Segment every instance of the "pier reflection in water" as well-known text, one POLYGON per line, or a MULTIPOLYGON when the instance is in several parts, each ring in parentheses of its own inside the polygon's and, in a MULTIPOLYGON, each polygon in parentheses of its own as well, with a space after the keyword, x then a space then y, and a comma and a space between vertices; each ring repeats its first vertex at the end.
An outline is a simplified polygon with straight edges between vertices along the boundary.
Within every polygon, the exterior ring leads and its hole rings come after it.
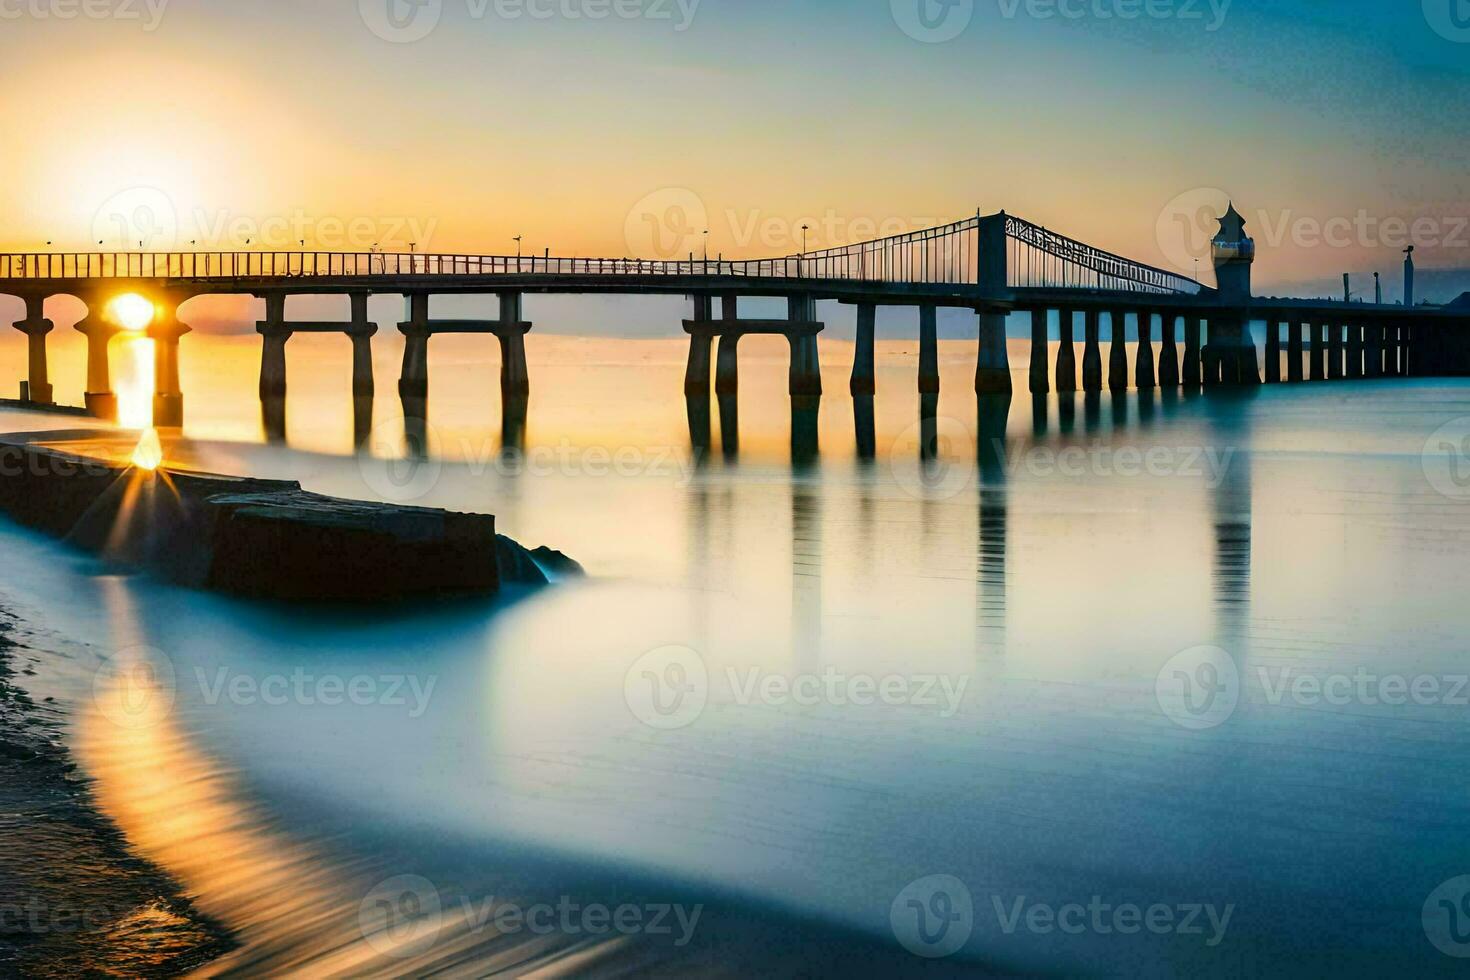
MULTIPOLYGON (((524 441, 528 461, 567 440, 570 461, 549 467, 502 467, 493 364, 438 364, 418 443, 437 446, 442 473, 414 504, 493 512, 508 535, 565 549, 595 575, 483 620, 445 610, 408 624, 283 620, 129 579, 151 642, 192 669, 418 671, 442 678, 425 715, 392 725, 373 714, 195 704, 190 747, 240 776, 249 804, 301 843, 318 846, 355 826, 370 827, 393 874, 416 873, 410 856, 456 840, 463 869, 507 867, 484 855, 540 847, 593 867, 612 858, 650 878, 651 890, 735 893, 773 914, 840 924, 891 946, 890 902, 906 884, 942 868, 979 890, 1055 903, 1094 893, 1236 904, 1229 936, 1249 962, 1314 969, 1327 959, 1360 969, 1412 969, 1423 942, 1418 910, 1470 826, 1470 802, 1453 792, 1470 734, 1462 709, 1326 711, 1249 699, 1217 730, 1184 730, 1160 710, 1159 673, 1180 650, 1216 644, 1243 666, 1403 673, 1463 672, 1463 644, 1454 630, 1465 558, 1444 542, 1470 539, 1470 515, 1427 487, 1422 450, 1458 390, 1426 384, 1266 389, 1245 400, 1222 393, 1053 395, 1042 418, 1030 397, 980 404, 973 393, 973 345, 941 346, 939 400, 919 400, 911 344, 880 350, 876 401, 848 406, 843 354, 834 354, 816 419, 821 454, 796 467, 785 350, 744 341, 738 458, 690 453, 695 419, 679 401, 683 345, 540 347, 532 336, 537 398, 524 441), (737 699, 729 681, 831 669, 844 676, 966 679, 958 709, 737 699), (630 712, 625 684, 640 656, 672 644, 695 650, 707 668, 711 697, 699 718, 679 731, 655 730, 630 712), (1322 921, 1319 895, 1362 895, 1377 941, 1364 945, 1360 919, 1322 921), (605 464, 619 450, 634 450, 640 467, 621 474, 605 464), (1293 959, 1305 933, 1322 938, 1305 964, 1293 959), (1301 834, 1294 814, 1311 811, 1315 833, 1301 834)), ((302 479, 317 492, 371 497, 343 401, 314 398, 304 385, 292 391, 291 442, 334 454, 216 443, 198 450, 209 469, 302 479)), ((1218 971, 1219 953, 1177 937, 1134 948, 1123 938, 998 935, 990 930, 972 948, 1010 968, 1077 972, 1105 957, 1166 957, 1175 971, 1218 971)), ((67 580, 43 599, 56 624, 87 631, 97 618, 65 564, 24 560, 67 580)), ((402 405, 379 397, 374 427, 397 433, 402 405)), ((44 576, 15 574, 15 589, 41 589, 44 576)))

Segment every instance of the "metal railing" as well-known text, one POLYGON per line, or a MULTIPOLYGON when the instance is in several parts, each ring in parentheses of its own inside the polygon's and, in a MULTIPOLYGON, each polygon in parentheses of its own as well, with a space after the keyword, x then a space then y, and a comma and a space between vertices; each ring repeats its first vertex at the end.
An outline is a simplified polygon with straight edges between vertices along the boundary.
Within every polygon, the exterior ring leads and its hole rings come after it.
POLYGON ((1174 295, 1197 295, 1206 288, 1194 279, 1131 260, 1049 231, 1024 219, 1008 215, 1006 220, 1008 284, 1014 287, 1069 288, 1174 295))

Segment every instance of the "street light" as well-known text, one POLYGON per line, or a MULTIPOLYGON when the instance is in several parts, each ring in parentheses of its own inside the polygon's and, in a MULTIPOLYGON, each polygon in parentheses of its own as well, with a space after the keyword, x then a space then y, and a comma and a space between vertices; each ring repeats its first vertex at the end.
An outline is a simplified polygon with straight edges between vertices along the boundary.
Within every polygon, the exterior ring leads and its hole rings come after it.
POLYGON ((703 232, 704 250, 704 260, 707 264, 709 253, 709 237, 710 231, 706 228, 703 232))

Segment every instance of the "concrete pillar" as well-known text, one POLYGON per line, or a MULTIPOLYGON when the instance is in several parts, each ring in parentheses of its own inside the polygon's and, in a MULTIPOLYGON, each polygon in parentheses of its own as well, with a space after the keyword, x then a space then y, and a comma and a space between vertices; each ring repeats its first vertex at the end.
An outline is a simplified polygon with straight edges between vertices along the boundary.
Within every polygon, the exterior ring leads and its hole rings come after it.
POLYGON ((1084 312, 1084 351, 1082 371, 1082 384, 1084 392, 1096 392, 1102 389, 1102 371, 1100 345, 1099 313, 1094 309, 1089 309, 1084 312))
POLYGON ((1376 379, 1383 376, 1382 327, 1373 325, 1365 328, 1364 371, 1364 378, 1376 379))
POLYGON ((1266 323, 1265 363, 1265 379, 1267 383, 1280 383, 1281 377, 1280 323, 1269 319, 1266 323))
POLYGON ((1110 333, 1111 339, 1110 350, 1108 384, 1112 391, 1122 391, 1128 389, 1128 378, 1126 344, 1126 315, 1116 310, 1110 313, 1110 333))
POLYGON ((741 337, 738 331, 732 330, 721 334, 719 341, 715 388, 718 396, 735 396, 738 392, 738 343, 741 337))
POLYGON ((177 306, 170 300, 155 301, 156 315, 146 334, 154 341, 155 363, 155 386, 153 402, 153 426, 159 428, 181 428, 184 421, 184 401, 179 379, 179 339, 192 329, 177 319, 177 306))
POLYGON ((24 300, 26 312, 25 319, 15 322, 14 326, 28 336, 28 380, 25 385, 24 399, 36 404, 49 405, 54 403, 52 386, 49 382, 46 345, 46 336, 54 327, 54 323, 44 317, 44 296, 25 296, 24 300))
POLYGON ((1047 394, 1050 390, 1048 351, 1048 311, 1043 308, 1031 310, 1032 331, 1031 342, 1029 387, 1032 394, 1047 394))
POLYGON ((690 337, 690 348, 684 388, 686 396, 693 397, 708 396, 710 389, 711 357, 713 334, 711 330, 690 326, 688 330, 690 337))
POLYGON ((525 337, 531 327, 523 321, 522 294, 518 292, 503 292, 499 294, 500 306, 500 328, 497 334, 501 347, 502 360, 501 383, 503 400, 526 398, 529 394, 529 375, 525 349, 525 337))
POLYGON ((1074 342, 1074 310, 1064 308, 1059 311, 1059 348, 1056 365, 1056 386, 1059 393, 1074 393, 1077 389, 1077 369, 1074 342))
POLYGON ((787 334, 791 347, 790 394, 795 397, 819 397, 822 393, 822 385, 817 334, 822 327, 815 323, 815 303, 809 295, 799 295, 788 298, 788 319, 794 326, 787 334))
POLYGON ((1363 375, 1363 336, 1362 327, 1357 325, 1349 325, 1347 331, 1345 377, 1349 379, 1360 379, 1363 375))
POLYGON ((400 397, 408 399, 425 399, 428 392, 428 375, 427 360, 430 329, 428 323, 429 294, 408 294, 408 320, 398 325, 405 338, 404 358, 399 385, 400 397))
POLYGON ((1161 316, 1161 346, 1158 370, 1158 385, 1163 388, 1174 388, 1179 386, 1179 358, 1176 337, 1176 315, 1170 311, 1165 311, 1161 316))
POLYGON ((263 337, 262 360, 259 382, 259 394, 262 399, 280 398, 285 395, 287 387, 286 345, 293 334, 286 325, 285 312, 286 295, 282 294, 268 294, 263 297, 266 309, 265 319, 257 323, 257 332, 263 337))
POLYGON ((979 313, 979 351, 975 385, 977 394, 1008 394, 1012 392, 1012 387, 1005 333, 1006 315, 981 311, 979 313))
POLYGON ((121 327, 107 319, 102 302, 88 300, 89 309, 99 309, 98 313, 90 313, 74 327, 87 338, 87 386, 85 396, 85 405, 88 413, 97 418, 112 421, 117 421, 117 397, 110 385, 110 342, 121 331, 121 327))
POLYGON ((1308 323, 1307 328, 1310 338, 1310 380, 1317 381, 1326 380, 1325 324, 1317 323, 1308 323))
POLYGON ((377 332, 377 325, 368 321, 367 308, 369 294, 365 293, 350 294, 351 312, 351 324, 348 335, 352 345, 353 391, 354 398, 371 397, 375 392, 375 385, 371 349, 371 340, 377 332))
POLYGON ((1333 322, 1326 325, 1327 337, 1327 377, 1332 380, 1341 380, 1344 376, 1343 329, 1340 323, 1333 322))
POLYGON ((876 306, 872 304, 860 304, 857 308, 857 328, 853 372, 850 384, 850 391, 853 396, 871 396, 875 394, 875 336, 876 306))
POLYGON ((1185 346, 1182 370, 1182 382, 1185 387, 1199 387, 1202 383, 1201 361, 1202 357, 1201 343, 1202 337, 1202 325, 1200 317, 1191 315, 1185 318, 1185 346))
POLYGON ((1138 349, 1135 368, 1135 384, 1139 390, 1156 388, 1154 352, 1152 340, 1152 310, 1141 310, 1137 312, 1138 328, 1138 349))
POLYGON ((937 337, 937 307, 932 304, 922 304, 919 309, 920 317, 919 333, 920 347, 918 379, 918 386, 920 394, 937 394, 940 389, 940 380, 938 366, 937 337))
POLYGON ((1304 377, 1303 361, 1304 351, 1304 329, 1300 323, 1294 321, 1287 323, 1288 337, 1288 355, 1287 362, 1288 382, 1301 382, 1304 377))
POLYGON ((1400 328, 1397 324, 1384 327, 1386 340, 1385 375, 1394 377, 1403 376, 1399 338, 1400 328))

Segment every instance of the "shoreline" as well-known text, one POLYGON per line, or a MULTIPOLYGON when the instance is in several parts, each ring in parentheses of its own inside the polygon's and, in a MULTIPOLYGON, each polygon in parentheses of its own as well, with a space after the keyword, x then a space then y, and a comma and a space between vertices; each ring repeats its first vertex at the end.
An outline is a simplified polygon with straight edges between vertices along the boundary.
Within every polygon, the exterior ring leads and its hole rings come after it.
POLYGON ((69 706, 56 696, 35 700, 19 680, 39 675, 64 641, 32 630, 13 610, 7 597, 0 595, 0 813, 0 880, 5 883, 0 912, 0 972, 43 978, 94 975, 177 976, 189 973, 229 952, 237 945, 224 927, 200 913, 168 874, 136 855, 121 831, 101 812, 93 793, 91 779, 81 771, 65 741, 72 714, 69 706))

